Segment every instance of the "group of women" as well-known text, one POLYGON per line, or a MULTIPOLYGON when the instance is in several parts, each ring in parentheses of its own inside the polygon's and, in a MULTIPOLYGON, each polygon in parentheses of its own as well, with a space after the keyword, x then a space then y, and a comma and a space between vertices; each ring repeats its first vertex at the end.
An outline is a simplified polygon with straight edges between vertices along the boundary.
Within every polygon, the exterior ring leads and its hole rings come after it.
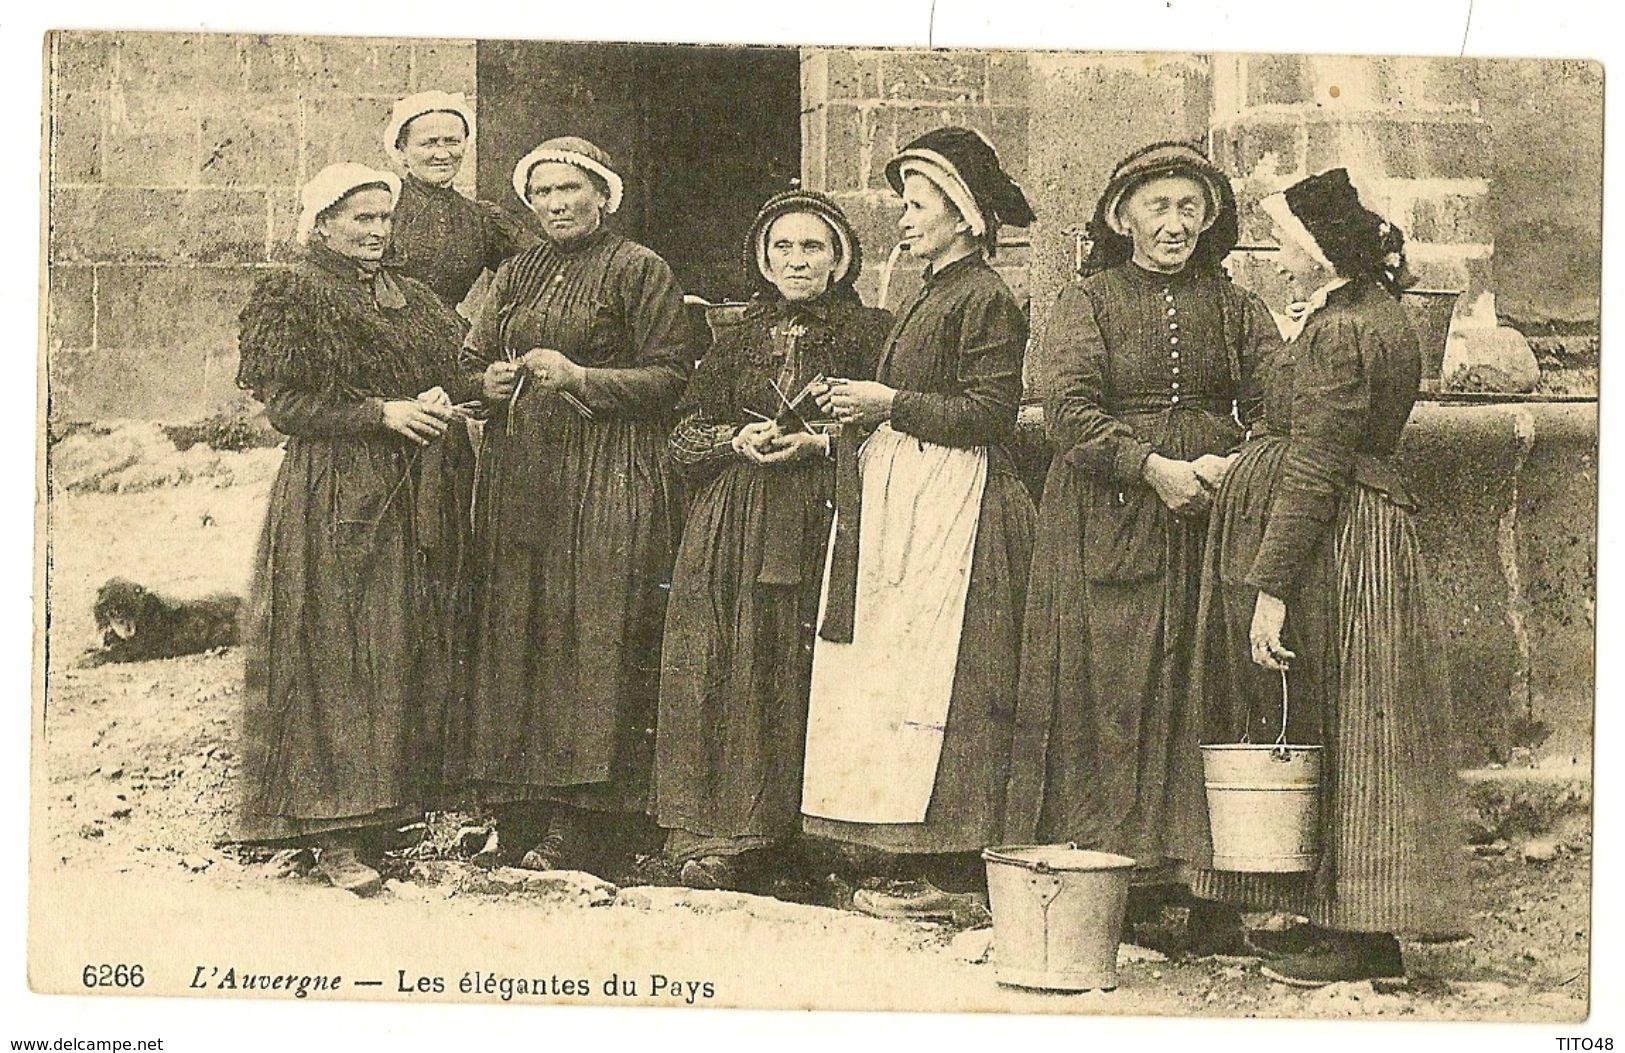
POLYGON ((451 188, 475 123, 462 97, 431 91, 398 102, 384 144, 406 177, 348 162, 324 169, 302 191, 301 262, 264 279, 242 313, 240 378, 289 441, 270 499, 247 629, 244 840, 314 843, 321 876, 360 895, 377 891, 383 837, 428 808, 475 807, 496 819, 478 859, 540 868, 597 867, 652 814, 682 882, 699 887, 753 886, 806 846, 835 844, 866 876, 853 905, 876 915, 940 916, 976 892, 981 848, 1037 838, 1123 853, 1137 859, 1136 911, 1156 909, 1176 888, 1218 944, 1240 936, 1237 904, 1294 910, 1310 919, 1270 967, 1279 979, 1306 984, 1403 971, 1395 934, 1451 930, 1450 738, 1424 609, 1411 497, 1388 463, 1418 387, 1418 346, 1395 298, 1404 280, 1403 237, 1362 205, 1342 170, 1310 178, 1263 202, 1303 296, 1301 334, 1283 344, 1271 313, 1220 268, 1238 236, 1230 183, 1199 151, 1174 143, 1142 148, 1117 166, 1093 219, 1089 272, 1055 303, 1040 361, 1053 463, 1037 509, 1007 455, 1022 395, 1027 316, 991 265, 1001 229, 1036 217, 983 135, 941 127, 908 144, 885 168, 902 202, 901 247, 926 265, 920 289, 892 315, 860 301, 860 241, 837 203, 794 189, 763 204, 743 249, 754 297, 706 346, 691 329, 670 267, 612 227, 624 185, 610 157, 584 138, 550 138, 517 163, 512 186, 543 234, 451 188), (1247 878, 1214 870, 1197 748, 1268 724, 1284 667, 1292 668, 1292 739, 1326 746, 1321 865, 1312 876, 1247 878), (492 271, 470 326, 454 308, 492 271), (484 421, 476 460, 463 419, 484 421))

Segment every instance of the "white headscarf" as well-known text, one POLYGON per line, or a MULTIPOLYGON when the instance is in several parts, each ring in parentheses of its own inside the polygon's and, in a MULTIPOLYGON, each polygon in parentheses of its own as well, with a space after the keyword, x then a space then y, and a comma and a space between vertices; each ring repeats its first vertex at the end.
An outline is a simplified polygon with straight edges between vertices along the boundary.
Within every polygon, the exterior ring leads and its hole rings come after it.
POLYGON ((465 145, 472 142, 475 125, 472 111, 463 93, 448 93, 440 91, 424 91, 398 100, 393 106, 391 118, 384 134, 384 146, 387 156, 405 171, 406 167, 405 159, 397 145, 402 131, 414 118, 435 112, 446 112, 458 115, 463 121, 467 135, 465 145))
POLYGON ((911 173, 921 175, 942 191, 955 206, 970 228, 972 235, 980 239, 986 231, 986 221, 969 187, 957 169, 947 158, 936 152, 917 148, 900 155, 903 159, 898 166, 899 178, 911 173))
POLYGON ((604 210, 606 214, 615 214, 623 200, 624 186, 621 176, 609 167, 608 156, 594 144, 578 137, 566 136, 545 141, 519 160, 513 171, 512 186, 517 196, 529 206, 530 202, 527 192, 530 174, 537 165, 549 162, 564 163, 592 173, 602 179, 608 188, 608 198, 604 210))
POLYGON ((340 162, 325 167, 300 189, 301 210, 295 237, 301 245, 307 244, 319 215, 358 188, 371 185, 382 185, 390 191, 392 205, 399 199, 401 180, 392 173, 353 162, 340 162))

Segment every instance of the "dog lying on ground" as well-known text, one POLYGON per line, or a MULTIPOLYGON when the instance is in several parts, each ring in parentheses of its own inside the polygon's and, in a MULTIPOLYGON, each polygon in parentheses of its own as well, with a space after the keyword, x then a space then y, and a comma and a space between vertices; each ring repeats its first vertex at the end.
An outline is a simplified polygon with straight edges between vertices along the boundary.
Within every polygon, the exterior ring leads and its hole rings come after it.
POLYGON ((89 653, 89 664, 138 661, 198 653, 239 643, 238 621, 243 601, 240 597, 226 592, 185 600, 163 596, 129 580, 115 577, 99 588, 94 608, 95 623, 102 639, 102 649, 89 653))

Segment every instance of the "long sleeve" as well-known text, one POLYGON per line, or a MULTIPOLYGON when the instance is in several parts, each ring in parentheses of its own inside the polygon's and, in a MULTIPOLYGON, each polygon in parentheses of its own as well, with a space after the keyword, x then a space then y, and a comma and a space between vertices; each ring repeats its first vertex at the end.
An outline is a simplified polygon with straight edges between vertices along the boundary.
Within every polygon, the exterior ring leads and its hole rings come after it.
POLYGON ((1095 302, 1084 289, 1073 286, 1062 291, 1051 314, 1044 360, 1045 419, 1052 446, 1065 452, 1066 460, 1093 476, 1123 484, 1140 484, 1145 462, 1154 450, 1152 444, 1135 434, 1131 427, 1107 411, 1104 402, 1108 352, 1096 314, 1095 302))
POLYGON ((1297 358, 1290 435, 1262 541, 1247 582, 1265 592, 1287 598, 1334 517, 1352 474, 1352 466, 1371 413, 1371 392, 1358 327, 1349 318, 1337 318, 1306 331, 1307 345, 1297 358))
POLYGON ((1021 372, 1028 328, 1019 306, 1001 289, 1002 296, 987 292, 968 301, 959 320, 955 391, 947 392, 899 391, 894 399, 890 423, 894 429, 935 444, 953 447, 969 447, 1001 443, 1013 432, 1019 408, 1022 386, 1021 372))
POLYGON ((669 415, 682 393, 693 368, 690 334, 681 292, 667 263, 645 250, 616 265, 621 272, 617 283, 628 329, 638 365, 620 368, 586 367, 578 395, 594 410, 627 417, 660 417, 669 415))
POLYGON ((272 384, 262 391, 267 419, 277 431, 291 436, 324 437, 362 434, 382 429, 383 399, 374 397, 347 397, 335 391, 312 391, 272 384))

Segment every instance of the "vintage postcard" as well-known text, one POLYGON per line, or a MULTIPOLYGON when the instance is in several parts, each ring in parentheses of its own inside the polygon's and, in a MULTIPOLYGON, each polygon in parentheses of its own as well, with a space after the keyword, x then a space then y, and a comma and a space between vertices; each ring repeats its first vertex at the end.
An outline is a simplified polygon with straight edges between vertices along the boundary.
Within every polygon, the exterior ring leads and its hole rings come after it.
POLYGON ((1580 1022, 1591 1007, 1592 803, 1604 70, 1578 60, 645 44, 62 30, 47 38, 40 682, 33 722, 28 981, 39 993, 234 999, 902 1010, 1158 1016, 1580 1022))

